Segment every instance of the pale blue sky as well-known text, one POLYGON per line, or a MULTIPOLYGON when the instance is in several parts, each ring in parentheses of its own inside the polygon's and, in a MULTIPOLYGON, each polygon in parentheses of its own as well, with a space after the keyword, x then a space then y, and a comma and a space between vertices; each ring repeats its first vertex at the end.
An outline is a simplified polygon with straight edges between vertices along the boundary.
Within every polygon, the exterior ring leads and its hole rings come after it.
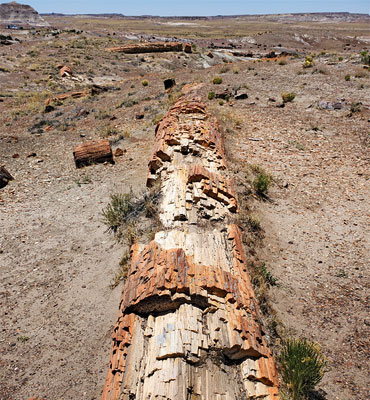
POLYGON ((171 15, 220 15, 243 14, 255 14, 299 12, 335 12, 342 11, 364 13, 370 13, 370 0, 280 0, 187 0, 183 1, 169 0, 152 0, 134 1, 112 0, 108 1, 96 0, 58 0, 54 1, 46 0, 18 0, 18 2, 31 5, 40 13, 56 12, 65 13, 121 13, 127 15, 142 15, 146 14, 166 16, 171 15))

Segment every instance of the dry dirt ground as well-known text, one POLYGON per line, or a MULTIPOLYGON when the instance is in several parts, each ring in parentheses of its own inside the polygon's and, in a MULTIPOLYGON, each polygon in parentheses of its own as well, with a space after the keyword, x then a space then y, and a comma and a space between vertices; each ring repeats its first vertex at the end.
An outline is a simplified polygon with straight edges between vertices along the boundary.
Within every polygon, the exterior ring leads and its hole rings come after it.
POLYGON ((259 219, 265 235, 257 250, 256 263, 264 262, 279 283, 267 292, 282 332, 319 342, 332 367, 321 384, 326 400, 365 400, 368 396, 369 308, 369 164, 370 72, 363 68, 359 53, 368 46, 370 35, 363 23, 294 25, 270 24, 273 34, 261 29, 261 23, 237 26, 233 39, 240 49, 254 52, 256 59, 232 57, 228 50, 210 48, 228 41, 219 34, 225 23, 231 32, 233 21, 223 21, 200 33, 187 25, 180 27, 166 24, 165 34, 193 40, 198 45, 195 54, 122 55, 104 52, 106 47, 127 41, 137 35, 160 34, 164 23, 130 22, 129 30, 122 21, 48 18, 50 24, 70 31, 48 31, 16 33, 22 42, 0 47, 0 161, 15 178, 0 193, 0 400, 23 400, 35 395, 47 400, 72 399, 99 399, 109 359, 111 333, 118 309, 121 286, 110 288, 125 249, 107 233, 100 214, 112 193, 143 190, 156 123, 181 92, 181 85, 193 81, 206 83, 200 94, 219 118, 223 129, 229 160, 237 181, 249 180, 248 166, 260 166, 274 177, 267 198, 248 196, 250 213, 259 219), (71 150, 85 140, 109 137, 114 150, 118 147, 126 152, 115 160, 115 165, 101 164, 76 170, 71 150), (45 113, 44 100, 52 95, 85 88, 94 83, 110 89, 97 95, 57 103, 53 111, 45 113), (208 93, 238 88, 248 93, 248 99, 221 102, 207 99, 208 93), (297 52, 296 56, 268 60, 259 56, 279 45, 297 52), (164 93, 163 78, 174 77, 178 85, 171 96, 164 93), (59 78, 57 64, 71 65, 74 78, 59 78), (295 92, 295 100, 280 108, 282 92, 295 92), (340 109, 330 110, 319 107, 319 101, 340 102, 340 109), (303 69, 304 56, 316 53, 313 68, 303 69), (222 76, 223 84, 213 85, 214 76, 222 76), (150 82, 145 88, 141 83, 144 78, 150 82), (135 116, 142 113, 145 118, 137 120, 135 116), (211 50, 215 58, 206 56, 211 50))

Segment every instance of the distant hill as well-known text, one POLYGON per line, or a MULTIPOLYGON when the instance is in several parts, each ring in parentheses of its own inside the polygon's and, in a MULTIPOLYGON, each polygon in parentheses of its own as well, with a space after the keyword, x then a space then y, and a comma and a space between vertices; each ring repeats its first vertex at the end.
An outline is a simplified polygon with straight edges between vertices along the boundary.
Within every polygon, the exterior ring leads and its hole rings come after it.
POLYGON ((9 24, 14 24, 23 26, 27 25, 34 26, 47 26, 49 25, 31 6, 27 5, 19 4, 15 2, 6 3, 0 4, 0 25, 9 24))
POLYGON ((320 13, 295 13, 273 14, 257 14, 235 15, 198 16, 164 16, 149 15, 129 16, 119 13, 81 14, 70 14, 54 13, 40 14, 46 16, 71 16, 82 17, 105 18, 139 19, 157 18, 171 20, 208 20, 233 18, 251 20, 259 19, 268 20, 279 22, 296 22, 300 21, 305 22, 332 22, 345 21, 349 22, 362 20, 366 21, 370 21, 370 15, 368 14, 341 12, 322 12, 320 13))

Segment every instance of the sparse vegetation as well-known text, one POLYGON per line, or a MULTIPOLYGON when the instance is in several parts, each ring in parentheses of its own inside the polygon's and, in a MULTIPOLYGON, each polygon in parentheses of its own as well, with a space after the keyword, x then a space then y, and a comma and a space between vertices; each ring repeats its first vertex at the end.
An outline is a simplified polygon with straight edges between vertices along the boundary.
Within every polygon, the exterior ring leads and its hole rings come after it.
POLYGON ((283 57, 279 59, 278 64, 279 65, 286 65, 287 63, 286 57, 283 57))
POLYGON ((305 59, 303 66, 303 68, 312 68, 314 64, 313 57, 314 56, 306 56, 305 59))
POLYGON ((264 280, 266 282, 267 286, 276 286, 278 281, 279 280, 275 277, 273 275, 267 268, 265 263, 264 262, 259 266, 257 266, 257 269, 260 275, 264 280))
POLYGON ((285 103, 292 102, 295 98, 296 96, 294 92, 288 92, 290 93, 284 92, 281 94, 283 102, 285 103))
POLYGON ((225 65, 220 69, 220 73, 222 74, 226 73, 230 71, 230 67, 226 65, 225 65))
POLYGON ((149 81, 147 80, 142 80, 141 84, 142 82, 142 86, 143 86, 145 87, 149 85, 149 81))
POLYGON ((18 336, 17 339, 18 341, 24 343, 28 341, 29 339, 29 337, 27 336, 21 335, 23 336, 18 336))
POLYGON ((258 195, 262 196, 266 196, 268 192, 269 187, 271 183, 271 177, 263 171, 258 173, 257 177, 254 179, 253 184, 255 190, 258 195))
POLYGON ((120 282, 125 281, 127 277, 130 265, 130 263, 129 265, 130 259, 129 253, 127 250, 123 255, 119 263, 119 269, 115 275, 110 285, 111 289, 113 289, 118 286, 120 282))
POLYGON ((345 81, 350 81, 351 78, 349 74, 345 75, 345 81))
POLYGON ((110 232, 114 233, 118 240, 125 236, 125 238, 129 244, 134 243, 139 236, 145 233, 143 230, 138 227, 139 218, 149 218, 158 223, 156 216, 158 202, 160 195, 159 188, 156 186, 149 190, 145 191, 139 196, 134 196, 133 192, 122 194, 112 194, 108 205, 102 211, 103 222, 107 227, 110 232))
POLYGON ((217 84, 217 85, 222 83, 223 81, 221 77, 218 76, 213 79, 213 84, 217 84))
POLYGON ((209 92, 208 95, 208 100, 213 100, 215 97, 215 92, 209 92))
POLYGON ((370 56, 368 51, 366 50, 365 50, 360 53, 361 58, 361 62, 366 65, 370 65, 370 56))
POLYGON ((315 387, 322 379, 327 369, 327 361, 321 352, 320 346, 316 343, 312 343, 305 339, 300 339, 290 338, 284 342, 280 358, 281 370, 281 376, 288 392, 293 400, 304 400, 308 394, 313 391, 315 387))

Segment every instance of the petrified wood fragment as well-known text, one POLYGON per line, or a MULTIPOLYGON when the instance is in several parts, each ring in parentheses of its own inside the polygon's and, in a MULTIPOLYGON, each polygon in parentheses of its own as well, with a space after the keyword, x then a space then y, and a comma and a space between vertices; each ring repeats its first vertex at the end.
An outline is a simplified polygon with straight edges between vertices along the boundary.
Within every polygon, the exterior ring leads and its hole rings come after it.
POLYGON ((77 168, 95 163, 109 162, 113 164, 113 156, 109 140, 102 140, 98 141, 89 141, 82 144, 76 146, 73 151, 74 160, 77 168))
POLYGON ((5 168, 5 167, 0 166, 0 188, 1 188, 5 187, 8 183, 10 181, 14 179, 11 175, 5 168))
POLYGON ((140 400, 183 400, 194 399, 205 400, 278 399, 278 379, 274 361, 266 342, 257 304, 247 271, 240 230, 233 222, 237 214, 237 198, 225 164, 222 138, 216 119, 209 114, 204 103, 198 100, 182 98, 157 125, 153 156, 149 162, 148 187, 157 182, 162 194, 159 206, 159 216, 163 229, 155 234, 154 240, 147 244, 136 243, 131 248, 131 266, 122 293, 118 318, 114 330, 110 364, 103 393, 103 400, 133 399, 140 400))
POLYGON ((149 42, 145 43, 140 43, 129 45, 114 47, 106 49, 111 52, 120 52, 128 54, 150 53, 157 52, 179 52, 183 51, 183 46, 181 42, 149 42))

